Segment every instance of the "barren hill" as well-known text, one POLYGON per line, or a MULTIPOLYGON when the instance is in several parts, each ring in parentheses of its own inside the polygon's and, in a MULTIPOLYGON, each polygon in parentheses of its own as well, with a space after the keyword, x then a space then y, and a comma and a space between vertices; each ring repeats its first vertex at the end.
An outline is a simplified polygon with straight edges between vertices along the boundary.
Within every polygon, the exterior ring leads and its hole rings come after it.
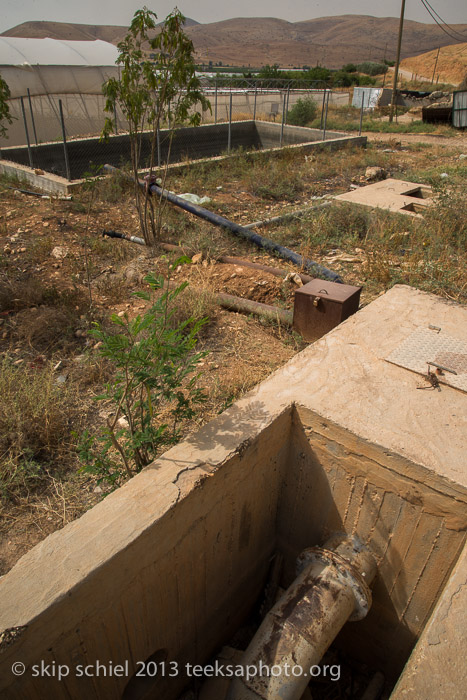
POLYGON ((417 56, 405 59, 401 64, 401 68, 410 71, 416 75, 433 77, 441 83, 451 83, 455 85, 459 84, 467 75, 467 43, 441 47, 438 58, 437 59, 438 49, 417 56))
MULTIPOLYGON (((346 63, 395 58, 399 19, 393 18, 378 18, 361 15, 334 16, 293 23, 274 18, 237 18, 209 24, 199 24, 192 20, 187 20, 187 33, 194 43, 197 60, 206 63, 210 61, 230 65, 258 66, 277 63, 284 67, 322 64, 335 69, 346 63)), ((57 22, 26 22, 3 33, 4 36, 41 37, 84 40, 101 39, 117 44, 126 32, 126 27, 76 24, 68 24, 57 22)), ((407 20, 404 25, 402 48, 402 58, 413 56, 453 43, 451 39, 434 24, 425 24, 407 20)), ((467 24, 457 24, 452 27, 467 36, 467 24)))

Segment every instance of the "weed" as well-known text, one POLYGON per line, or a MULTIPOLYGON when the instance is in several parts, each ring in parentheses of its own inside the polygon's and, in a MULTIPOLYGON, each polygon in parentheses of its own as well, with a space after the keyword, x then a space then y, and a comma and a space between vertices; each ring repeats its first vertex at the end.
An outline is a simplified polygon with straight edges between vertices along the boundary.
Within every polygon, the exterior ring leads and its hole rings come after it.
MULTIPOLYGON (((196 386, 197 376, 195 372, 197 364, 204 354, 193 352, 203 320, 195 321, 190 318, 178 325, 173 322, 173 303, 186 286, 182 285, 171 291, 164 284, 163 278, 149 275, 144 279, 150 288, 150 292, 135 293, 135 296, 152 304, 143 316, 137 316, 133 319, 114 315, 111 320, 118 330, 110 335, 97 323, 92 333, 102 344, 98 352, 116 365, 117 373, 98 400, 110 401, 115 406, 115 413, 108 419, 106 428, 96 436, 86 430, 81 436, 78 447, 80 457, 84 465, 83 470, 97 475, 100 481, 106 481, 114 487, 138 472, 155 458, 162 447, 174 444, 179 440, 181 422, 194 416, 194 407, 205 398, 196 386)), ((179 259, 175 266, 185 260, 179 259)))
POLYGON ((10 357, 4 357, 0 365, 0 394, 2 398, 0 406, 0 489, 3 497, 13 497, 18 490, 27 488, 42 478, 45 466, 69 450, 72 422, 77 426, 78 416, 75 397, 71 388, 58 385, 51 366, 32 368, 14 365, 10 357))

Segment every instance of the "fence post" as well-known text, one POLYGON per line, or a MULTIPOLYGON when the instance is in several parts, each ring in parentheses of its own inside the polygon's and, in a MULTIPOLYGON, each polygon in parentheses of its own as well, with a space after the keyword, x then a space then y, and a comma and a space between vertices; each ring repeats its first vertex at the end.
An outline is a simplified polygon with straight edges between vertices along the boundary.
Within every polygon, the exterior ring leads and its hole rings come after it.
POLYGON ((364 106, 364 92, 362 91, 361 109, 360 116, 359 132, 359 136, 361 136, 362 129, 362 125, 364 106))
POLYGON ((217 124, 218 108, 218 91, 217 76, 216 74, 215 83, 215 124, 217 124))
POLYGON ((286 111, 285 114, 285 124, 287 124, 287 120, 289 108, 290 87, 290 84, 287 89, 286 111))
POLYGON ((160 169, 161 165, 161 150, 160 135, 160 131, 158 127, 157 130, 156 134, 157 150, 157 160, 158 166, 160 169))
POLYGON ((228 135, 228 151, 230 154, 231 148, 231 134, 232 114, 232 92, 230 89, 230 99, 229 114, 228 135))
POLYGON ((27 124, 26 116, 23 97, 21 97, 20 100, 23 119, 27 144, 29 163, 30 167, 33 168, 33 164, 32 153, 31 149, 28 129, 27 124))
POLYGON ((282 106, 282 119, 281 123, 280 140, 280 146, 282 146, 284 129, 285 119, 286 96, 285 92, 284 91, 283 95, 282 106))
POLYGON ((327 117, 328 113, 329 97, 331 91, 330 89, 327 93, 326 103, 324 119, 323 135, 323 139, 322 140, 324 141, 326 137, 326 133, 327 117))
POLYGON ((31 119, 33 130, 35 142, 36 147, 38 144, 36 129, 34 115, 32 105, 31 97, 29 88, 27 88, 27 91, 29 104, 31 119))
POLYGON ((253 121, 257 120, 256 119, 257 100, 257 84, 255 81, 255 89, 254 100, 254 104, 253 121))
POLYGON ((323 128, 323 122, 324 114, 326 99, 326 85, 324 88, 322 106, 321 115, 320 126, 320 130, 324 129, 323 128))
POLYGON ((117 134, 118 134, 118 130, 117 113, 116 104, 114 104, 114 133, 117 134))
POLYGON ((62 101, 63 100, 59 99, 59 105, 60 117, 62 132, 63 143, 66 175, 67 180, 71 180, 70 168, 69 161, 65 127, 63 112, 62 101))

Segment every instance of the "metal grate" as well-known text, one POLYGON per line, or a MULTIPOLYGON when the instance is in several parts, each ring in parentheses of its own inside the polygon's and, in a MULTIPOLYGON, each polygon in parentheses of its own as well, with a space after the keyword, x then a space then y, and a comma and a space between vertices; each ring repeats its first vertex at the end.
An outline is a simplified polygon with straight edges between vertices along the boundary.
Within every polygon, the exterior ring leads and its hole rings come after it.
POLYGON ((409 336, 385 359, 389 362, 426 376, 429 368, 432 372, 438 368, 442 368, 436 375, 439 382, 461 390, 467 393, 467 344, 463 341, 444 334, 441 330, 428 328, 419 328, 409 336))

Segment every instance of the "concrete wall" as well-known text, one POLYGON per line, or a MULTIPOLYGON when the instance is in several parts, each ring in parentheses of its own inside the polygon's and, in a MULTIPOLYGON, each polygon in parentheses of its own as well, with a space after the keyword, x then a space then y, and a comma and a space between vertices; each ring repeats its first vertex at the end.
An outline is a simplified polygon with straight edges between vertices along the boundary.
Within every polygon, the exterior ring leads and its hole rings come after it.
MULTIPOLYGON (((130 154, 128 136, 111 136, 107 144, 94 138, 75 140, 68 143, 71 177, 71 182, 65 179, 65 157, 62 143, 42 144, 32 149, 34 168, 30 168, 27 147, 16 147, 2 149, 2 159, 0 163, 0 172, 16 177, 48 192, 66 194, 83 181, 77 178, 96 173, 96 166, 108 163, 117 167, 129 162, 130 154)), ((235 157, 235 149, 249 150, 253 156, 260 149, 270 148, 280 152, 280 142, 281 124, 247 121, 232 123, 231 140, 232 156, 227 156, 228 138, 228 123, 180 129, 175 133, 171 150, 171 167, 179 167, 189 163, 187 159, 200 160, 214 158, 235 157)), ((282 145, 309 151, 316 148, 335 149, 350 144, 363 147, 367 141, 366 137, 350 136, 335 132, 326 132, 326 142, 322 140, 323 133, 318 130, 299 127, 285 126, 282 145)), ((166 132, 161 131, 161 163, 167 157, 168 141, 166 132)), ((149 137, 143 145, 143 163, 150 151, 149 137)))
MULTIPOLYGON (((323 133, 321 130, 304 127, 285 125, 283 131, 283 135, 282 146, 288 146, 309 143, 313 143, 322 141, 323 133)), ((257 121, 256 126, 261 146, 264 149, 279 147, 281 129, 281 125, 272 123, 257 121)), ((337 139, 346 136, 341 132, 333 132, 327 131, 326 136, 327 140, 337 139)))
POLYGON ((294 577, 295 557, 311 542, 322 543, 334 532, 356 533, 375 555, 378 565, 378 574, 373 586, 373 606, 367 618, 360 623, 347 625, 339 637, 339 644, 367 663, 383 671, 387 677, 397 678, 416 640, 420 634, 464 544, 467 520, 465 491, 428 481, 417 465, 379 446, 358 438, 332 422, 298 405, 294 414, 290 461, 292 467, 285 481, 278 521, 279 545, 285 556, 284 584, 289 584, 294 577))
MULTIPOLYGON (((128 659, 131 675, 137 670, 136 661, 144 661, 159 650, 167 650, 168 661, 199 663, 206 660, 245 620, 262 589, 276 543, 274 535, 279 493, 289 445, 290 410, 256 435, 247 417, 234 409, 223 419, 224 447, 220 450, 210 427, 168 453, 163 458, 73 524, 49 537, 25 556, 2 582, 2 629, 27 625, 27 629, 1 654, 0 695, 6 700, 24 698, 120 698, 129 678, 76 678, 73 674, 59 683, 54 679, 31 678, 30 672, 16 680, 9 669, 14 661, 21 660, 28 668, 38 663, 78 665, 95 663, 122 664, 128 659), (208 461, 200 460, 200 453, 209 452, 208 461)), ((182 672, 178 676, 155 686, 158 698, 174 698, 187 680, 182 672)))
MULTIPOLYGON (((108 163, 118 167, 130 161, 130 143, 127 135, 111 136, 107 142, 102 142, 97 138, 72 140, 67 143, 71 174, 71 179, 78 179, 91 170, 91 164, 98 166, 108 163)), ((170 162, 177 162, 187 158, 194 159, 219 155, 227 151, 228 141, 228 123, 198 127, 186 127, 176 131, 172 141, 170 162)), ((45 143, 32 148, 33 167, 42 169, 49 173, 64 176, 66 175, 63 143, 45 143)), ((260 147, 260 141, 253 121, 237 122, 232 125, 232 148, 252 149, 260 147)), ((29 161, 27 148, 23 147, 2 148, 2 158, 19 164, 28 165, 29 161)), ((142 167, 151 154, 151 137, 149 134, 142 142, 142 167)), ((166 130, 161 130, 161 163, 166 161, 169 144, 166 130)))

